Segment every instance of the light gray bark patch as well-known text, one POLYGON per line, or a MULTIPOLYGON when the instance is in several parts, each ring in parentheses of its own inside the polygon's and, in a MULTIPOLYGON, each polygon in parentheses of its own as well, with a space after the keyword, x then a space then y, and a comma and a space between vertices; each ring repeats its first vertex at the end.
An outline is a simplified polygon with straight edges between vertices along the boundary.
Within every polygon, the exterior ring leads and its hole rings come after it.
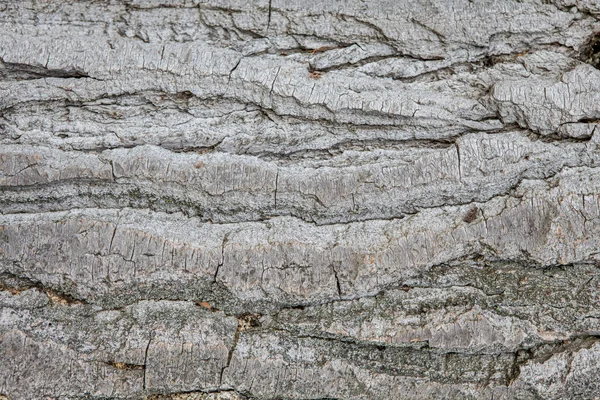
POLYGON ((232 0, 0 1, 0 400, 43 399, 237 400, 368 399, 593 399, 600 396, 600 324, 598 267, 600 260, 600 62, 599 57, 600 7, 595 0, 411 1, 232 0))

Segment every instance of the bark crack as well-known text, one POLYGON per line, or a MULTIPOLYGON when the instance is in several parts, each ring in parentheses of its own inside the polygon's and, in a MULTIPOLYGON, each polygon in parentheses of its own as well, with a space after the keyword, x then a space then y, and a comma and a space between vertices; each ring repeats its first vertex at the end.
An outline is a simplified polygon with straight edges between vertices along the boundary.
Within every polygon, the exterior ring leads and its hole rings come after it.
POLYGON ((153 336, 154 333, 151 333, 150 337, 146 346, 144 354, 143 375, 143 389, 146 390, 147 388, 147 380, 148 360, 148 355, 150 346, 153 336))

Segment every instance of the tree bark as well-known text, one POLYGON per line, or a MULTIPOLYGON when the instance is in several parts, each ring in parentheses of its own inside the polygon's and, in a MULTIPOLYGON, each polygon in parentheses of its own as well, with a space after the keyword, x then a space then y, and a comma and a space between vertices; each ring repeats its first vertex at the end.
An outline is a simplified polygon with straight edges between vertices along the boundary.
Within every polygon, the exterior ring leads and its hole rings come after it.
POLYGON ((0 0, 0 399, 587 399, 600 398, 600 69, 600 3, 594 0, 515 0, 491 1, 141 0, 114 1, 0 0))

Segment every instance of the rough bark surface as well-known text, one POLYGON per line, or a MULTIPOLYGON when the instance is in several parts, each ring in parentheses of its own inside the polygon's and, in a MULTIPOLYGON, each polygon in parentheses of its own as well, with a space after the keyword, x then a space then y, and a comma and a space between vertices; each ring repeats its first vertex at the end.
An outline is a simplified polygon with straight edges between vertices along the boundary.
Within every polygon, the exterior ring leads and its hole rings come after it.
POLYGON ((600 397, 600 5, 597 0, 408 0, 130 0, 124 1, 0 0, 0 399, 176 399, 180 400, 313 399, 592 399, 600 397))

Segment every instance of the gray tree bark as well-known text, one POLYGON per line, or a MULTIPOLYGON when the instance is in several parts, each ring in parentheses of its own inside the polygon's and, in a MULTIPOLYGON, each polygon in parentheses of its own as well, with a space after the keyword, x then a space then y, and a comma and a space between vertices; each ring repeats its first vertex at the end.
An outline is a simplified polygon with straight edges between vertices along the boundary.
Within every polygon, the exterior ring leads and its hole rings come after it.
POLYGON ((600 3, 596 0, 410 0, 345 0, 134 0, 120 1, 0 0, 0 399, 600 399, 600 69, 600 3))

